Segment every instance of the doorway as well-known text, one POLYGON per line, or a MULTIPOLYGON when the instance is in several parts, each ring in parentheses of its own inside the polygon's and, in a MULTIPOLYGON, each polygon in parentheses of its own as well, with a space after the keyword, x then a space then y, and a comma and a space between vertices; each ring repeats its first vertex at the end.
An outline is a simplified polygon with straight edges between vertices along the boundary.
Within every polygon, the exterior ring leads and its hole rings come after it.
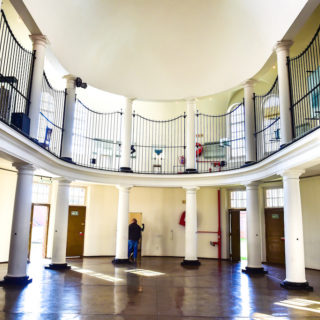
POLYGON ((86 206, 69 206, 68 217, 68 227, 67 242, 66 257, 83 257, 84 245, 85 220, 86 216, 86 206))
POLYGON ((46 258, 47 250, 48 231, 49 223, 50 209, 50 205, 42 204, 32 204, 31 218, 30 223, 29 247, 28 257, 30 261, 40 260, 46 258))
POLYGON ((235 262, 242 261, 247 261, 247 217, 245 209, 229 209, 229 221, 230 243, 230 256, 231 260, 235 262))
POLYGON ((284 225, 283 208, 274 208, 270 209, 265 209, 265 215, 266 237, 266 256, 267 262, 271 263, 275 263, 284 264, 285 262, 285 254, 284 231, 284 225))
MULTIPOLYGON (((130 224, 131 223, 133 218, 135 218, 137 220, 137 224, 142 228, 142 213, 140 212, 131 212, 129 213, 129 217, 128 224, 130 224)), ((142 235, 141 233, 141 237, 139 241, 138 248, 138 257, 141 258, 142 242, 142 235)))

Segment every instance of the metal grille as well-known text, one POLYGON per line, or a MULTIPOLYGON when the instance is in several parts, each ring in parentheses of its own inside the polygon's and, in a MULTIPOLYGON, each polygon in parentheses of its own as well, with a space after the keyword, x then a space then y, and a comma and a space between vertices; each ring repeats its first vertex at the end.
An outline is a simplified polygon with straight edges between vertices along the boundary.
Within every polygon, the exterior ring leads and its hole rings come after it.
POLYGON ((256 130, 255 134, 257 147, 257 161, 261 160, 280 149, 280 104, 279 97, 278 78, 276 78, 270 90, 265 94, 260 96, 256 95, 254 96, 255 120, 256 130))
POLYGON ((9 26, 3 11, 1 9, 0 26, 0 95, 0 119, 9 124, 11 123, 11 117, 12 113, 23 113, 28 114, 28 111, 30 102, 29 98, 34 57, 34 53, 28 51, 23 48, 16 39, 9 26))
POLYGON ((289 76, 291 87, 291 106, 293 129, 293 134, 295 138, 297 138, 320 126, 320 35, 319 37, 320 26, 315 35, 305 50, 295 58, 288 59, 289 72, 289 76))
POLYGON ((76 164, 84 166, 113 171, 118 171, 119 169, 120 156, 121 120, 122 112, 103 113, 95 112, 84 105, 78 98, 76 101, 74 122, 73 137, 73 148, 72 159, 76 164))
POLYGON ((61 148, 61 141, 63 129, 63 121, 66 92, 64 91, 55 90, 51 85, 48 80, 45 73, 43 74, 41 100, 40 113, 38 133, 38 141, 40 145, 51 152, 57 156, 60 156, 61 148))
POLYGON ((210 115, 197 113, 196 118, 196 160, 198 172, 202 173, 219 171, 239 168, 245 163, 245 131, 244 104, 242 103, 231 110, 229 113, 221 115, 210 115))
POLYGON ((132 140, 131 157, 131 167, 135 173, 151 173, 172 174, 183 173, 185 169, 185 115, 182 115, 173 119, 162 121, 157 121, 145 118, 137 114, 133 114, 132 140))

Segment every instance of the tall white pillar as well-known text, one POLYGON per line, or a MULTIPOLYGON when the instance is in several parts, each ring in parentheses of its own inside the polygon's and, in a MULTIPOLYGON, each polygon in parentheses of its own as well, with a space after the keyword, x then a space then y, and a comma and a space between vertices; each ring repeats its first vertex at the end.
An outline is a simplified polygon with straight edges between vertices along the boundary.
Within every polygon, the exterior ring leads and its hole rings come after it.
POLYGON ((124 116, 122 122, 122 127, 121 148, 120 169, 121 172, 132 172, 132 169, 130 167, 131 144, 131 140, 132 118, 132 107, 134 99, 130 98, 126 98, 126 102, 124 112, 124 116))
POLYGON ((65 179, 60 179, 58 185, 56 205, 55 219, 54 228, 53 243, 52 256, 52 263, 46 268, 49 269, 59 270, 64 269, 70 269, 66 262, 66 253, 67 241, 68 225, 69 203, 69 197, 70 181, 65 179))
POLYGON ((294 289, 313 290, 306 281, 305 268, 304 245, 302 212, 299 179, 300 175, 305 172, 301 170, 291 170, 283 172, 282 171, 284 195, 284 219, 285 251, 286 273, 286 279, 281 284, 282 287, 289 289, 294 289))
POLYGON ((186 134, 186 157, 185 161, 186 165, 185 170, 186 173, 197 173, 196 160, 196 151, 195 146, 196 148, 195 127, 195 119, 196 103, 196 99, 192 98, 194 99, 191 99, 187 100, 187 113, 186 134))
POLYGON ((38 139, 38 132, 40 112, 41 100, 42 83, 44 68, 44 61, 45 57, 46 49, 48 42, 47 37, 43 35, 38 34, 34 35, 30 35, 33 45, 33 50, 35 50, 35 57, 33 70, 31 90, 30 99, 30 106, 28 115, 30 119, 30 137, 34 139, 38 139))
POLYGON ((72 145, 73 137, 74 119, 76 99, 76 90, 75 81, 76 77, 72 75, 68 75, 64 77, 66 80, 66 86, 67 94, 65 104, 64 118, 63 127, 63 133, 61 149, 61 158, 67 161, 72 161, 72 150, 73 146, 72 145))
POLYGON ((255 132, 255 127, 254 106, 254 102, 253 97, 255 80, 249 78, 244 84, 244 92, 245 114, 245 138, 246 160, 245 164, 251 164, 256 162, 256 143, 254 134, 255 132))
POLYGON ((200 264, 197 255, 197 202, 196 193, 199 188, 194 186, 190 187, 183 187, 186 191, 186 215, 185 220, 186 224, 185 225, 185 258, 181 264, 181 265, 186 266, 190 265, 199 266, 200 264))
POLYGON ((247 267, 242 272, 249 273, 261 273, 263 274, 267 272, 262 268, 261 260, 261 236, 260 223, 259 206, 259 202, 258 183, 253 182, 246 184, 247 218, 247 267))
POLYGON ((34 169, 32 165, 17 163, 13 165, 18 169, 18 173, 14 206, 13 218, 11 234, 8 268, 7 274, 4 278, 3 285, 12 284, 26 285, 32 281, 27 275, 26 272, 28 256, 30 225, 31 216, 32 196, 33 174, 34 169))
POLYGON ((128 257, 128 225, 129 203, 129 193, 131 186, 121 185, 117 187, 119 191, 118 210, 117 222, 116 245, 116 254, 115 258, 112 262, 115 264, 121 264, 129 262, 128 257))
POLYGON ((292 141, 292 129, 290 96, 289 76, 288 73, 287 58, 289 55, 289 49, 292 44, 292 41, 287 41, 283 41, 279 41, 275 46, 275 50, 277 55, 278 81, 279 87, 280 113, 280 140, 282 146, 287 144, 292 141))

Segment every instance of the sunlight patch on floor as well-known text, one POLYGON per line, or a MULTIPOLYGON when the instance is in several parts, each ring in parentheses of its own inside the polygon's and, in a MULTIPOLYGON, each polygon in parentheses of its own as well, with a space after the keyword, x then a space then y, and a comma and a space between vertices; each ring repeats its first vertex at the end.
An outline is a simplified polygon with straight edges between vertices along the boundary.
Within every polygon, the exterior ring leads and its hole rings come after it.
POLYGON ((165 273, 158 272, 150 270, 140 269, 128 269, 130 270, 125 270, 125 272, 136 274, 142 276, 151 277, 164 275, 165 273))
POLYGON ((294 299, 282 300, 284 301, 277 302, 274 304, 281 306, 302 310, 313 312, 320 313, 320 302, 318 301, 309 300, 305 299, 295 298, 294 299))
POLYGON ((90 276, 104 280, 115 283, 124 281, 123 279, 115 277, 110 276, 102 273, 98 273, 94 271, 86 269, 83 269, 75 266, 71 266, 71 270, 72 270, 79 273, 85 274, 89 276, 90 276))

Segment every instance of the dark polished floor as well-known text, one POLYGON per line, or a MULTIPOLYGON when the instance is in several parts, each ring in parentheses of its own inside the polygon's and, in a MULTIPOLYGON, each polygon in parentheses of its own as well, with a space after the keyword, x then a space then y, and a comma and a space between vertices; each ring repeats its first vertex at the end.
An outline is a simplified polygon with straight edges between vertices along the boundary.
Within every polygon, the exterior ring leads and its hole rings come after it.
MULTIPOLYGON (((115 267, 111 264, 111 258, 90 258, 68 261, 75 269, 63 272, 42 269, 46 260, 29 264, 29 273, 34 281, 24 289, 14 288, 0 288, 0 319, 98 319, 135 320, 224 319, 320 319, 320 271, 307 270, 307 276, 310 284, 314 286, 314 292, 287 291, 280 288, 279 282, 284 279, 284 269, 276 266, 266 266, 270 273, 265 276, 251 276, 241 273, 241 264, 233 264, 225 261, 201 260, 202 264, 199 269, 185 269, 180 266, 181 258, 144 258, 137 266, 115 267)), ((0 277, 5 276, 7 264, 0 264, 0 277)))

